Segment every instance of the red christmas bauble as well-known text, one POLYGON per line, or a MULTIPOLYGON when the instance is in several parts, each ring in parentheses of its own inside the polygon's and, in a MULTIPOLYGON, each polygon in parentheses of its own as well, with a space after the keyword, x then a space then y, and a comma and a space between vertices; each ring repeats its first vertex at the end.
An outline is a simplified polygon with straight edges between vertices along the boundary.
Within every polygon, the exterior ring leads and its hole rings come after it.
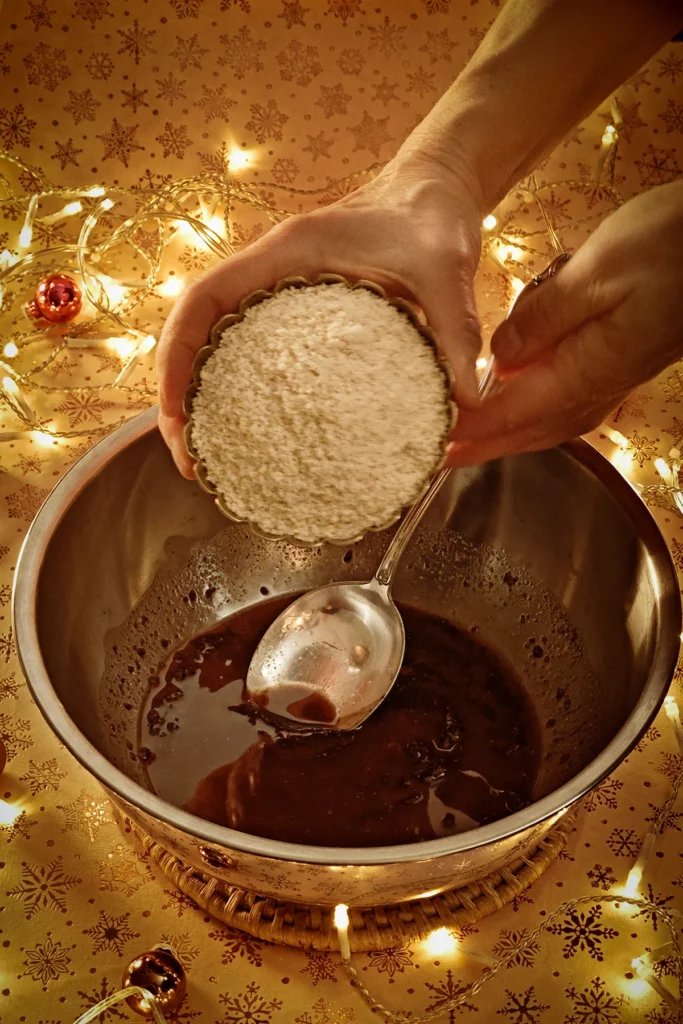
POLYGON ((54 274, 40 282, 36 289, 34 299, 29 303, 27 308, 30 316, 36 319, 43 319, 51 323, 57 323, 66 322, 72 319, 80 312, 82 304, 81 290, 74 280, 66 275, 54 274))

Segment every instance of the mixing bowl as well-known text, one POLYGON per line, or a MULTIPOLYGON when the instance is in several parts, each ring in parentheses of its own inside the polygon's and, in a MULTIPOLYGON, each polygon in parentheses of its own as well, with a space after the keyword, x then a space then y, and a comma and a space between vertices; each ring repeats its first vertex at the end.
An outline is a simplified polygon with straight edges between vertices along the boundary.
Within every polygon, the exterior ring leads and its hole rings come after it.
POLYGON ((178 475, 156 427, 156 410, 149 410, 119 428, 85 455, 50 494, 27 535, 16 572, 14 615, 18 652, 34 696, 51 727, 78 760, 104 785, 114 803, 144 832, 195 869, 248 890, 290 901, 365 906, 399 902, 473 882, 533 848, 567 809, 610 773, 637 743, 661 704, 676 665, 681 624, 678 582, 664 541, 644 504, 615 468, 585 441, 452 474, 405 555, 395 583, 396 599, 444 616, 465 627, 478 626, 482 638, 510 662, 528 689, 542 725, 543 756, 533 804, 503 819, 451 837, 393 847, 350 849, 290 844, 248 835, 203 821, 152 793, 137 754, 137 720, 150 678, 175 646, 233 611, 269 596, 307 589, 337 579, 370 578, 392 532, 374 533, 347 550, 331 546, 307 549, 258 537, 245 525, 226 521, 208 494, 178 475))

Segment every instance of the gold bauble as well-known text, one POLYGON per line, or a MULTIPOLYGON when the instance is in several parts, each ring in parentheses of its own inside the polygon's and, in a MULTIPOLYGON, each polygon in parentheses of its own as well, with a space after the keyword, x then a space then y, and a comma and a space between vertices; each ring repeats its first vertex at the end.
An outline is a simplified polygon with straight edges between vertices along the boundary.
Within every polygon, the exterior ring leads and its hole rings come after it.
MULTIPOLYGON (((157 1006, 165 1014, 171 1014, 178 1010, 186 992, 186 981, 184 967, 170 950, 163 947, 158 947, 136 957, 125 970, 122 983, 124 988, 138 986, 147 990, 153 996, 157 1006)), ((136 993, 127 998, 127 1002, 134 1011, 144 1017, 151 1018, 152 1012, 148 1002, 144 997, 136 993)))

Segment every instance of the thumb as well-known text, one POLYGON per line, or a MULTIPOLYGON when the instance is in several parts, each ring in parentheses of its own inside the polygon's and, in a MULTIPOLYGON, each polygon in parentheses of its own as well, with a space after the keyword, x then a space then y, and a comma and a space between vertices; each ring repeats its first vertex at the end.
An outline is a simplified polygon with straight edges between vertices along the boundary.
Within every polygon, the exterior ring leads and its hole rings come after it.
POLYGON ((500 324, 492 336, 491 349, 495 357, 498 371, 503 374, 519 370, 553 349, 566 337, 577 330, 597 312, 593 300, 593 288, 587 287, 585 271, 579 253, 555 275, 545 280, 521 295, 507 319, 500 324))
POLYGON ((475 408, 478 404, 477 378, 475 365, 481 346, 481 335, 474 297, 472 278, 465 269, 457 275, 435 274, 421 288, 419 294, 420 304, 435 335, 440 349, 452 368, 454 377, 454 396, 457 405, 466 408, 475 408))

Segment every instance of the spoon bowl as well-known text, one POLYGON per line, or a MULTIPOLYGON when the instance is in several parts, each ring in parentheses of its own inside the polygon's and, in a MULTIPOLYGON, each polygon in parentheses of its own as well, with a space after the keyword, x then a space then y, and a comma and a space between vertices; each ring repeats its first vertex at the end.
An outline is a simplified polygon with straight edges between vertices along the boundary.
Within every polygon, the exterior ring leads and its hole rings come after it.
POLYGON ((352 729, 361 724, 387 695, 400 670, 405 648, 405 633, 402 618, 385 585, 375 578, 369 582, 326 585, 303 595, 281 613, 266 632, 250 664, 247 679, 247 691, 251 700, 279 719, 313 728, 352 729))

